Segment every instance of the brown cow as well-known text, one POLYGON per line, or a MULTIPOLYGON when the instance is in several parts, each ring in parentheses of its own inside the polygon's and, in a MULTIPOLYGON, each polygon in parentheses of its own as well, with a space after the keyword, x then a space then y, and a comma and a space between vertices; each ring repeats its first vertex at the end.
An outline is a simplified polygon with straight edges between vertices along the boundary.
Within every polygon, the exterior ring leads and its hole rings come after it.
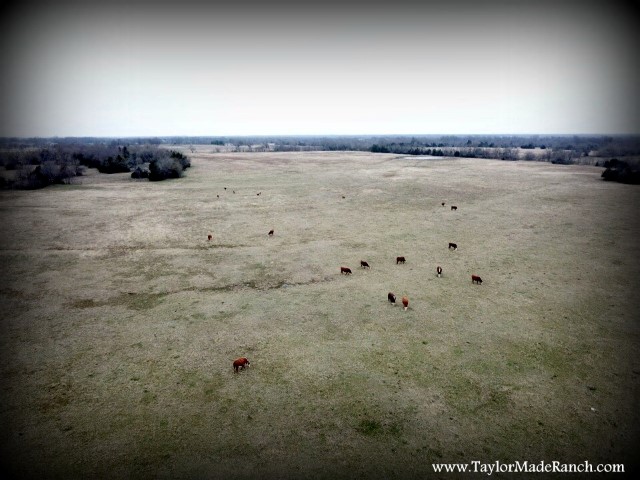
POLYGON ((440 277, 441 277, 442 272, 442 268, 439 266, 437 266, 437 276, 440 277))
POLYGON ((251 365, 249 361, 246 357, 242 357, 237 359, 233 362, 234 373, 238 373, 240 369, 244 369, 249 366, 251 365))
POLYGON ((472 283, 482 284, 482 278, 476 275, 472 275, 472 283))
POLYGON ((404 256, 398 256, 396 259, 396 264, 402 263, 403 264, 404 264, 406 260, 404 256))
POLYGON ((409 301, 408 297, 406 295, 402 297, 402 301, 404 308, 405 312, 408 309, 409 301))
POLYGON ((269 231, 268 234, 269 236, 273 236, 274 235, 274 231, 273 229, 269 231))
POLYGON ((347 275, 352 274, 352 272, 350 268, 346 267, 340 267, 341 269, 341 274, 343 274, 347 275))
POLYGON ((208 241, 211 241, 213 237, 212 236, 210 233, 207 238, 208 238, 208 241))
POLYGON ((388 301, 393 305, 397 304, 396 303, 396 297, 393 293, 389 292, 388 295, 388 301))
POLYGON ((449 249, 454 248, 452 249, 457 250, 457 244, 455 243, 449 243, 448 249, 449 247, 449 249))
POLYGON ((361 260, 360 263, 361 267, 364 268, 370 268, 370 266, 367 261, 361 260))
POLYGON ((453 206, 452 204, 451 209, 452 210, 457 210, 457 206, 453 206))

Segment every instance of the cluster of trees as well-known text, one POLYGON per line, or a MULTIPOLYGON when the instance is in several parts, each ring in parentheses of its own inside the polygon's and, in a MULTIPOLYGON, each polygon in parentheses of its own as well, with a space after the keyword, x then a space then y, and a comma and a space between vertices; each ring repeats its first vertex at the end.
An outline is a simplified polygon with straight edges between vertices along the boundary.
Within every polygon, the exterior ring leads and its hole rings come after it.
POLYGON ((604 163, 605 170, 601 176, 604 180, 611 181, 615 181, 628 184, 640 184, 640 169, 637 165, 633 166, 626 162, 614 158, 604 163))
POLYGON ((29 144, 0 150, 0 164, 8 171, 15 170, 13 178, 0 177, 0 187, 5 188, 33 189, 60 183, 70 183, 74 177, 83 175, 86 168, 94 168, 106 174, 132 172, 132 178, 147 178, 154 181, 181 177, 185 169, 190 167, 190 160, 182 153, 160 147, 156 144, 118 144, 114 141, 98 143, 73 143, 69 142, 53 143, 43 147, 29 144))

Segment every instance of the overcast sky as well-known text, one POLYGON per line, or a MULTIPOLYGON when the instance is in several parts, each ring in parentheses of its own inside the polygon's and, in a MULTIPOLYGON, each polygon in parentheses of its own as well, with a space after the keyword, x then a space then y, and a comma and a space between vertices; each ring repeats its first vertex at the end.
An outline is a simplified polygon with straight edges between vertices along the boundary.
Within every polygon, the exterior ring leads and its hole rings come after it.
POLYGON ((0 136, 96 136, 441 133, 640 133, 638 27, 637 2, 456 1, 407 4, 402 0, 379 3, 316 3, 231 2, 235 7, 223 7, 206 3, 131 1, 125 2, 39 3, 19 2, 3 4, 0 23, 1 101, 0 136))

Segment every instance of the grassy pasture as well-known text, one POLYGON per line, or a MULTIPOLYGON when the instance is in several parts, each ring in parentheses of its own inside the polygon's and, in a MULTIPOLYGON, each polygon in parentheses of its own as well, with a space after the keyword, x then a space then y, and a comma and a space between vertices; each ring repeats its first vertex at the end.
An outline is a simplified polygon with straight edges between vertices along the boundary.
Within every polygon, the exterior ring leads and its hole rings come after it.
POLYGON ((600 181, 601 168, 467 159, 429 159, 365 153, 212 153, 212 147, 199 146, 184 179, 155 183, 133 181, 127 174, 103 175, 92 173, 70 186, 53 186, 42 190, 0 192, 1 346, 3 470, 17 476, 39 478, 434 478, 431 462, 549 461, 633 464, 640 423, 639 390, 639 188, 600 181), (410 298, 409 310, 386 303, 389 290, 410 298), (235 376, 230 363, 239 356, 248 356, 253 366, 235 376), (483 276, 483 285, 471 284, 471 273, 483 276), (352 276, 340 275, 339 266, 350 266, 352 276), (359 269, 360 259, 369 261, 371 270, 359 269), (398 254, 407 257, 406 265, 395 265, 398 254), (436 278, 436 265, 443 266, 443 278, 436 278))

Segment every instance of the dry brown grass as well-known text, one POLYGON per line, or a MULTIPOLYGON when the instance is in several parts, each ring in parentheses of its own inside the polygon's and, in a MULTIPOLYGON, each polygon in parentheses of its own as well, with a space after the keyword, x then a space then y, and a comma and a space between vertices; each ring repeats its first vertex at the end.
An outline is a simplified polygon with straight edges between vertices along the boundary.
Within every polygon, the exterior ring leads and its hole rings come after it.
POLYGON ((431 462, 503 461, 624 462, 630 467, 638 438, 638 288, 639 188, 600 181, 601 168, 522 162, 408 158, 360 153, 281 153, 215 154, 202 145, 183 179, 157 183, 131 181, 127 175, 88 175, 78 184, 25 192, 0 192, 2 285, 1 300, 2 447, 6 469, 21 476, 59 478, 285 478, 424 477, 432 474, 431 462), (389 290, 410 297, 409 310, 386 303, 389 290), (252 366, 236 376, 230 364, 238 356, 249 356, 252 366), (471 273, 483 276, 483 285, 472 285, 471 273), (352 268, 352 276, 339 275, 341 264, 352 268), (407 257, 406 265, 395 265, 398 254, 407 257), (370 271, 359 268, 360 259, 370 262, 370 271), (435 266, 443 266, 443 278, 436 278, 435 266), (458 251, 448 250, 448 242, 458 243, 458 251))

